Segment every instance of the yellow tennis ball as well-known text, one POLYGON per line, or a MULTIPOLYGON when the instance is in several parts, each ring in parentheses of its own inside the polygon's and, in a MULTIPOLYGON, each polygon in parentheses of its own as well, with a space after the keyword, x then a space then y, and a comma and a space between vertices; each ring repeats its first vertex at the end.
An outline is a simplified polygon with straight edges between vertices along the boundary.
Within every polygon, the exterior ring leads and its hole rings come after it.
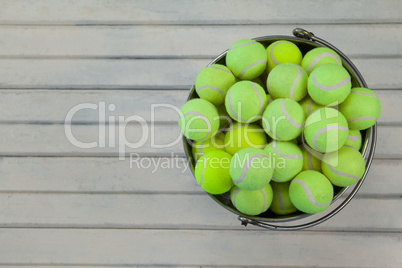
POLYGON ((302 58, 302 54, 299 48, 293 43, 289 41, 283 40, 279 40, 269 45, 266 50, 267 51, 268 59, 267 69, 268 69, 269 73, 273 68, 281 63, 287 63, 287 62, 296 64, 300 65, 302 58))
POLYGON ((208 152, 220 150, 221 151, 225 151, 224 141, 225 135, 224 133, 220 132, 216 133, 211 139, 203 141, 194 141, 192 145, 192 154, 194 158, 195 162, 196 161, 201 157, 208 152))
POLYGON ((244 190, 251 191, 259 190, 265 187, 271 180, 274 169, 269 156, 263 149, 249 147, 242 149, 233 155, 230 166, 230 174, 235 185, 244 190))
POLYGON ((317 110, 310 115, 306 120, 303 131, 305 140, 310 147, 319 152, 330 152, 335 151, 342 147, 345 143, 349 134, 349 130, 347 122, 344 116, 340 112, 335 109, 327 107, 325 107, 317 110))
POLYGON ((289 192, 290 199, 294 206, 299 210, 303 212, 311 214, 318 213, 323 211, 329 207, 332 201, 333 197, 333 187, 330 181, 322 173, 315 171, 309 170, 300 172, 290 183, 289 192))
POLYGON ((297 138, 301 134, 302 130, 302 126, 305 120, 305 115, 302 108, 296 101, 286 98, 287 99, 282 98, 280 99, 276 99, 269 104, 265 110, 262 117, 262 121, 264 129, 268 135, 272 138, 276 140, 283 141, 288 141, 297 138))
POLYGON ((205 192, 212 194, 222 194, 229 191, 232 186, 232 180, 229 173, 230 163, 232 156, 224 151, 212 151, 207 153, 196 161, 195 172, 195 177, 198 183, 205 192))
POLYGON ((274 99, 281 98, 289 98, 293 100, 298 101, 302 99, 307 93, 307 81, 308 77, 306 72, 298 65, 291 63, 281 63, 272 69, 268 76, 267 83, 267 87, 268 91, 274 99))
POLYGON ((331 49, 324 47, 318 47, 320 48, 315 48, 307 52, 303 58, 301 62, 301 67, 305 69, 309 76, 313 70, 319 66, 323 65, 324 64, 331 63, 336 64, 341 66, 342 62, 340 57, 336 52, 331 49))
POLYGON ((354 184, 359 181, 362 177, 365 171, 365 161, 360 152, 352 147, 344 146, 337 151, 325 154, 322 163, 322 171, 325 176, 333 183, 331 184, 341 187, 346 187, 354 184))
POLYGON ((287 215, 293 213, 297 211, 297 209, 292 203, 289 196, 289 192, 290 182, 279 183, 275 182, 271 182, 270 184, 272 188, 273 192, 273 199, 270 207, 269 208, 271 211, 278 215, 287 215))
POLYGON ((359 88, 353 88, 351 94, 347 97, 345 101, 339 105, 339 111, 344 115, 347 120, 350 129, 361 130, 366 129, 374 125, 378 119, 380 115, 381 111, 381 105, 379 100, 376 96, 374 92, 366 88, 357 87, 359 88))
POLYGON ((362 143, 362 136, 360 131, 358 130, 353 130, 351 129, 350 128, 348 137, 344 145, 346 146, 350 146, 354 148, 359 151, 361 149, 362 143))
POLYGON ((229 128, 225 136, 225 151, 233 155, 238 151, 244 148, 252 147, 259 148, 264 148, 267 144, 267 137, 264 130, 256 124, 249 124, 233 123, 229 128))
POLYGON ((234 43, 229 49, 226 55, 226 63, 227 67, 231 70, 234 75, 239 78, 249 80, 254 79, 261 75, 264 71, 266 67, 267 57, 264 46, 260 43, 254 40, 248 39, 243 39, 234 43))
POLYGON ((234 76, 230 70, 226 66, 218 64, 213 64, 201 70, 198 74, 196 78, 195 85, 196 91, 199 97, 208 101, 216 105, 223 104, 226 94, 228 90, 236 81, 234 76))
POLYGON ((231 118, 239 122, 245 123, 249 123, 254 122, 260 119, 262 114, 265 109, 267 105, 267 101, 266 94, 263 88, 257 84, 253 82, 249 81, 241 81, 236 83, 231 87, 227 93, 226 97, 225 102, 226 109, 231 118))
POLYGON ((252 215, 252 216, 261 214, 267 211, 270 206, 272 202, 273 196, 273 192, 269 183, 264 188, 255 191, 251 191, 243 190, 235 186, 231 190, 230 195, 232 203, 237 210, 242 213, 248 215, 252 215))
POLYGON ((306 145, 300 145, 299 148, 301 149, 303 157, 303 165, 302 170, 312 170, 320 172, 322 171, 321 166, 321 161, 320 159, 322 158, 323 154, 317 152, 306 145))
POLYGON ((299 147, 291 142, 287 142, 273 141, 268 144, 264 150, 269 155, 272 160, 274 167, 274 172, 272 178, 273 181, 278 182, 286 182, 292 179, 297 174, 302 170, 303 164, 303 160, 302 153, 299 147))
POLYGON ((320 105, 316 103, 311 99, 309 95, 306 95, 299 103, 303 109, 304 113, 305 111, 306 118, 312 113, 316 110, 325 106, 321 105, 320 105))
POLYGON ((351 79, 350 75, 347 70, 343 67, 339 65, 335 64, 325 64, 316 68, 309 76, 307 85, 308 93, 313 100, 317 103, 323 105, 334 106, 342 103, 351 92, 351 79))
POLYGON ((201 141, 210 139, 217 131, 219 128, 219 118, 217 108, 211 103, 203 99, 197 98, 189 101, 184 104, 181 108, 179 115, 179 119, 178 123, 182 133, 186 138, 197 141, 201 141))

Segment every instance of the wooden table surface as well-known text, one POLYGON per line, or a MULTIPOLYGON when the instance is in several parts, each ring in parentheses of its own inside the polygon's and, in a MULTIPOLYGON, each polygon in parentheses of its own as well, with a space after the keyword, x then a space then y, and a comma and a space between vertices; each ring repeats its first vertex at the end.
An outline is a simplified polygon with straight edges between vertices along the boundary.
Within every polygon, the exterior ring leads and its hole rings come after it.
POLYGON ((0 267, 171 267, 242 267, 246 266, 283 267, 402 267, 402 52, 402 2, 398 0, 325 1, 321 0, 189 1, 138 0, 134 1, 84 0, 57 1, 45 0, 0 1, 0 220, 0 267), (311 229, 294 232, 269 231, 251 226, 241 226, 236 216, 219 206, 198 186, 184 162, 184 153, 177 124, 177 114, 172 107, 181 107, 198 72, 214 58, 238 39, 272 35, 291 35, 294 27, 303 27, 335 45, 350 57, 381 101, 382 113, 378 123, 378 138, 375 158, 367 178, 357 195, 348 206, 332 219, 311 229), (72 109, 78 109, 72 118, 71 131, 76 140, 87 144, 89 148, 80 148, 67 137, 65 121, 72 109), (120 118, 134 121, 113 130, 113 122, 120 118), (124 133, 128 143, 143 143, 137 148, 127 148, 121 139, 124 133), (166 148, 159 146, 168 143, 174 144, 166 148))

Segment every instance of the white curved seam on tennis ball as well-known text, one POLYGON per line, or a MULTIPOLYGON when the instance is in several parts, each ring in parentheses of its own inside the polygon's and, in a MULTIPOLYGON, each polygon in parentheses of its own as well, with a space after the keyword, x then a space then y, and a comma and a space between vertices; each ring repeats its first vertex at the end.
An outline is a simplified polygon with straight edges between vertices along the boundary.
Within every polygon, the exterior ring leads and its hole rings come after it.
POLYGON ((272 95, 271 86, 271 76, 269 73, 267 81, 267 89, 269 94, 272 95))
POLYGON ((272 176, 272 179, 271 180, 275 182, 283 182, 279 180, 272 176))
POLYGON ((345 145, 342 147, 347 147, 356 151, 360 153, 359 150, 358 150, 355 148, 349 145, 345 145))
POLYGON ((236 202, 236 198, 240 190, 240 188, 236 188, 234 191, 233 196, 233 205, 236 206, 235 204, 236 202))
POLYGON ((313 165, 312 162, 312 156, 307 150, 306 152, 306 160, 309 170, 316 170, 313 165))
POLYGON ((221 90, 218 88, 211 86, 206 85, 198 87, 196 91, 197 91, 198 95, 199 93, 199 91, 205 88, 208 89, 215 91, 220 94, 223 99, 225 98, 225 93, 221 90))
POLYGON ((261 212, 262 213, 266 210, 267 200, 265 192, 264 193, 263 189, 258 190, 262 193, 264 200, 264 202, 261 212))
POLYGON ((202 174, 200 186, 202 186, 204 180, 204 176, 206 165, 206 159, 207 158, 203 157, 203 165, 202 174))
POLYGON ((307 115, 310 115, 311 111, 312 113, 311 109, 313 102, 313 101, 311 98, 308 102, 307 107, 307 115))
POLYGON ((228 100, 229 106, 229 108, 231 112, 233 117, 236 117, 234 118, 238 121, 242 121, 234 110, 232 105, 231 94, 230 96, 231 89, 229 89, 227 93, 227 95, 229 102, 228 100))
POLYGON ((296 45, 290 42, 286 41, 279 41, 273 45, 270 50, 270 58, 272 62, 276 65, 278 65, 281 63, 279 62, 275 59, 275 58, 273 54, 273 51, 276 45, 277 46, 279 44, 284 43, 288 43, 295 46, 296 47, 297 47, 296 45))
POLYGON ((357 142, 359 138, 359 136, 348 135, 348 138, 346 139, 353 141, 353 142, 357 142))
POLYGON ((328 126, 325 126, 318 130, 313 137, 312 141, 314 149, 319 150, 317 151, 324 152, 319 147, 318 149, 317 143, 316 143, 319 136, 324 133, 328 131, 336 129, 345 131, 349 131, 348 127, 344 127, 337 125, 332 125, 328 126))
POLYGON ((205 121, 204 122, 207 126, 208 133, 202 138, 198 140, 202 140, 206 138, 209 134, 210 131, 211 133, 211 126, 209 122, 206 117, 202 114, 198 112, 194 111, 190 111, 186 113, 181 115, 180 118, 181 119, 188 115, 191 115, 198 116, 201 120, 205 121))
POLYGON ((255 66, 259 65, 260 64, 264 64, 265 66, 267 61, 264 59, 260 60, 259 60, 249 65, 242 70, 238 75, 239 78, 242 78, 248 70, 255 66))
POLYGON ((251 82, 253 89, 255 93, 256 94, 259 101, 259 112, 257 116, 260 116, 262 114, 263 110, 263 101, 261 96, 258 91, 255 83, 251 82))
POLYGON ((322 85, 316 80, 315 75, 317 69, 316 68, 313 72, 312 77, 312 81, 315 86, 319 89, 325 91, 330 91, 335 90, 350 83, 351 83, 351 81, 350 77, 345 77, 344 79, 333 85, 329 86, 322 85))
POLYGON ((274 137, 276 139, 280 141, 281 141, 283 140, 272 131, 271 130, 269 126, 269 123, 265 121, 268 120, 263 117, 262 120, 262 122, 268 132, 270 132, 274 137))
POLYGON ((317 56, 313 58, 313 59, 310 63, 308 67, 306 68, 306 72, 309 72, 322 58, 327 57, 334 58, 332 59, 336 60, 339 65, 341 65, 341 63, 338 58, 333 53, 329 52, 324 52, 317 56))
POLYGON ((305 193, 307 198, 311 204, 315 206, 324 207, 330 204, 332 200, 330 200, 327 202, 323 204, 321 204, 316 201, 309 188, 302 180, 298 179, 293 179, 292 183, 296 183, 300 185, 303 189, 305 193))
POLYGON ((229 50, 231 50, 241 47, 249 45, 256 43, 255 39, 254 41, 239 45, 238 45, 234 47, 230 47, 229 50))
POLYGON ((202 141, 199 146, 200 151, 199 152, 199 156, 203 156, 204 155, 203 152, 203 146, 205 142, 206 141, 202 141))
POLYGON ((283 99, 280 104, 281 110, 284 115, 289 123, 294 127, 298 129, 299 129, 303 126, 301 124, 295 121, 291 118, 287 112, 285 107, 285 103, 284 103, 286 99, 283 99))
POLYGON ((350 119, 346 122, 350 123, 351 122, 365 120, 375 120, 376 122, 377 118, 375 117, 360 117, 356 118, 350 119))
POLYGON ((376 95, 372 94, 365 93, 354 91, 352 91, 351 94, 356 94, 363 95, 371 97, 375 97, 376 99, 376 95))
POLYGON ((327 155, 327 159, 326 163, 331 172, 337 175, 350 178, 355 180, 358 181, 359 179, 358 177, 351 174, 335 170, 333 166, 329 163, 330 161, 330 154, 327 155))
POLYGON ((293 82, 291 86, 289 95, 290 99, 294 100, 294 89, 297 84, 301 78, 302 76, 302 70, 300 66, 296 65, 296 66, 298 70, 297 76, 296 77, 293 82))
POLYGON ((256 154, 254 155, 253 155, 246 161, 244 166, 243 167, 242 172, 239 178, 235 180, 234 179, 235 184, 238 184, 242 182, 245 178, 252 162, 253 162, 253 160, 259 157, 263 157, 268 159, 270 162, 270 160, 266 155, 260 154, 256 154))
POLYGON ((272 147, 275 152, 275 153, 284 158, 289 159, 299 159, 303 160, 302 156, 301 155, 293 154, 286 155, 281 153, 277 148, 276 145, 277 141, 273 141, 272 143, 272 147))
POLYGON ((283 198, 279 190, 275 186, 271 185, 272 188, 275 193, 278 197, 279 206, 280 210, 284 213, 290 213, 284 209, 284 203, 283 198))
POLYGON ((231 71, 229 70, 224 69, 216 66, 209 66, 209 68, 211 68, 223 71, 232 75, 233 75, 231 71))

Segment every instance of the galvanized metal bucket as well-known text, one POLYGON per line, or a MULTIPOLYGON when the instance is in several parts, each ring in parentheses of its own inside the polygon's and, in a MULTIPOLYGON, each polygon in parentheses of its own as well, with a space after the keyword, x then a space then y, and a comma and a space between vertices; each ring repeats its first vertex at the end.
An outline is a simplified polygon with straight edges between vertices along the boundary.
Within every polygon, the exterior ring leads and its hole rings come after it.
MULTIPOLYGON (((365 180, 373 159, 376 145, 377 127, 377 123, 369 129, 362 131, 362 147, 361 152, 366 163, 366 169, 362 177, 355 185, 347 187, 334 187, 334 198, 331 205, 326 211, 316 214, 308 214, 301 212, 297 212, 292 214, 281 216, 276 215, 268 211, 257 216, 251 216, 243 214, 236 209, 231 203, 229 193, 218 195, 209 194, 218 204, 237 215, 243 225, 251 224, 268 229, 277 230, 298 230, 311 227, 319 224, 331 218, 344 208, 352 199, 356 194, 365 180)), ((347 56, 334 46, 326 41, 303 29, 297 28, 293 30, 293 36, 264 36, 253 39, 263 44, 265 47, 274 42, 280 40, 287 40, 294 43, 299 47, 303 54, 312 49, 318 47, 327 47, 332 49, 338 53, 342 60, 343 66, 351 73, 352 87, 368 87, 361 74, 352 62, 347 56)), ((195 160, 193 158, 191 151, 191 141, 186 139, 183 135, 183 144, 188 162, 194 175, 195 160)), ((211 62, 208 65, 216 63, 225 64, 226 50, 218 56, 211 62)), ((198 97, 195 90, 195 86, 193 85, 189 94, 188 100, 198 97)))

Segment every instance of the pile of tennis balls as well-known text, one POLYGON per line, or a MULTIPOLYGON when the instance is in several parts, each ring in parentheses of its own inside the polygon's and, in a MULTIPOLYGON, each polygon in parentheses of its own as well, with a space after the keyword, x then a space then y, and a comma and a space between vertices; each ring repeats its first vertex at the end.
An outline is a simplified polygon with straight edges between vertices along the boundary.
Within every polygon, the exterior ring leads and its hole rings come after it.
POLYGON ((247 215, 259 215, 269 210, 277 215, 286 215, 299 211, 310 214, 322 212, 330 206, 334 196, 334 187, 344 187, 352 185, 362 178, 365 171, 365 162, 360 151, 362 146, 362 131, 374 125, 379 117, 381 109, 380 102, 373 91, 366 88, 352 87, 351 74, 343 67, 341 57, 334 51, 325 47, 314 48, 303 54, 296 44, 288 40, 278 40, 266 47, 260 42, 250 39, 242 39, 231 46, 221 64, 212 64, 201 70, 196 78, 195 87, 198 98, 191 99, 182 106, 178 125, 192 147, 192 156, 196 162, 195 169, 195 177, 198 183, 207 193, 215 195, 225 194, 229 195, 233 206, 240 212, 247 215))

